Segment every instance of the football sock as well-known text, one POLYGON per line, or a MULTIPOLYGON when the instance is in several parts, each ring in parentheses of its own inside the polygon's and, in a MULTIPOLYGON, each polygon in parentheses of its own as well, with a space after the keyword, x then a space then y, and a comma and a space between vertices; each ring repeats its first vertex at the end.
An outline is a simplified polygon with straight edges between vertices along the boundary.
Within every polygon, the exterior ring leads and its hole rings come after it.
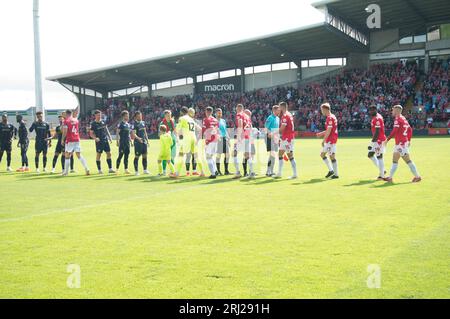
POLYGON ((147 170, 148 163, 147 162, 147 158, 144 158, 143 156, 142 161, 143 169, 146 170, 147 170))
POLYGON ((249 171, 250 174, 254 173, 253 164, 253 160, 254 159, 250 158, 248 159, 249 171))
POLYGON ((293 176, 297 176, 297 169, 296 162, 294 158, 293 158, 290 160, 293 172, 293 176))
POLYGON ((47 155, 45 155, 47 154, 43 155, 43 167, 45 170, 47 163, 47 155))
POLYGON ((415 165, 411 160, 408 164, 409 167, 412 173, 415 177, 419 177, 420 176, 415 165))
POLYGON ((384 177, 385 173, 384 159, 382 158, 378 158, 379 175, 380 177, 384 177))
POLYGON ((74 168, 74 161, 73 154, 70 158, 70 169, 73 170, 74 168))
POLYGON ((38 168, 39 168, 39 156, 35 156, 35 167, 38 168))
POLYGON ((1 163, 2 159, 4 153, 2 150, 0 153, 0 161, 1 163))
POLYGON ((168 166, 171 173, 174 173, 174 166, 170 160, 167 165, 168 166))
POLYGON ((282 171, 284 163, 284 161, 283 157, 279 157, 279 161, 278 174, 280 176, 282 175, 282 171))
POLYGON ((161 174, 162 174, 163 170, 163 162, 159 162, 158 165, 158 173, 161 174))
POLYGON ((85 170, 89 170, 88 165, 87 167, 87 163, 84 157, 80 155, 80 159, 79 157, 81 163, 85 170))
POLYGON ((112 159, 111 158, 107 158, 106 162, 107 161, 108 168, 111 170, 112 168, 112 159))
POLYGON ((163 171, 165 171, 166 170, 167 162, 166 160, 163 160, 161 164, 162 166, 163 171))
POLYGON ((374 156, 370 157, 370 159, 374 164, 378 169, 379 167, 379 163, 377 162, 379 162, 377 158, 375 157, 377 156, 374 156))
POLYGON ((10 167, 11 163, 11 153, 9 152, 7 152, 7 167, 10 167))
POLYGON ((333 169, 330 162, 329 161, 327 157, 325 157, 324 156, 323 161, 327 167, 329 171, 333 171, 333 169))
POLYGON ((220 171, 220 159, 217 163, 216 161, 216 167, 217 171, 220 171))
POLYGON ((247 175, 247 165, 248 159, 244 159, 242 164, 244 173, 244 175, 247 175))
POLYGON ((226 159, 224 159, 225 172, 228 172, 228 160, 226 159))
POLYGON ((61 155, 61 166, 63 171, 64 171, 66 158, 65 157, 64 155, 61 155))
POLYGON ((98 171, 102 170, 101 169, 101 161, 100 160, 96 160, 96 163, 98 171))
POLYGON ((332 163, 332 165, 334 173, 335 176, 339 176, 338 171, 337 160, 335 159, 331 161, 332 163))
POLYGON ((68 160, 66 157, 65 162, 65 167, 64 172, 66 175, 69 171, 70 163, 70 157, 68 160))
MULTIPOLYGON (((202 164, 198 163, 197 162, 197 161, 193 155, 192 158, 192 165, 193 171, 196 171, 197 169, 197 164, 199 164, 199 166, 202 164)), ((200 166, 199 169, 200 170, 201 170, 200 166)))
POLYGON ((134 166, 135 172, 139 172, 138 171, 139 158, 137 157, 135 157, 133 162, 134 166))
POLYGON ((125 153, 124 156, 124 166, 125 170, 128 169, 128 164, 129 154, 125 153))
POLYGON ((52 163, 52 168, 54 169, 56 167, 57 159, 58 161, 58 156, 55 155, 53 158, 52 163))
POLYGON ((116 169, 119 169, 120 168, 120 164, 123 157, 123 153, 119 153, 119 155, 116 161, 116 169))
POLYGON ((394 178, 393 177, 398 167, 398 163, 393 163, 390 171, 390 178, 394 178))
MULTIPOLYGON (((181 156, 178 160, 178 162, 176 164, 176 170, 177 174, 180 174, 183 163, 183 159, 181 156)), ((169 163, 166 164, 169 165, 169 163)))
POLYGON ((235 168, 235 172, 236 174, 240 174, 239 168, 239 164, 237 156, 232 158, 234 159, 233 160, 235 168))
POLYGON ((213 159, 211 158, 206 160, 208 161, 207 162, 211 175, 214 175, 215 173, 215 164, 213 159))
POLYGON ((275 161, 275 157, 271 155, 270 158, 270 164, 269 173, 272 174, 273 174, 274 170, 275 161))

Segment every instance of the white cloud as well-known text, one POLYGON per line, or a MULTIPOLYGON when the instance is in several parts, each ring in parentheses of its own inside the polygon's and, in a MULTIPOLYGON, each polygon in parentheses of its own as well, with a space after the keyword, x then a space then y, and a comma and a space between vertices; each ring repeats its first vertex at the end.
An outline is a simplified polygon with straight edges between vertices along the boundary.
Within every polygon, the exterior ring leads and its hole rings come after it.
MULTIPOLYGON (((40 14, 42 69, 43 77, 105 66, 239 40, 311 24, 323 20, 323 15, 309 5, 311 1, 288 0, 268 1, 245 1, 239 0, 217 1, 204 0, 188 1, 179 0, 165 1, 131 0, 124 1, 114 0, 41 0, 40 14)), ((33 104, 34 96, 34 61, 32 19, 32 0, 0 1, 0 39, 2 46, 0 53, 0 109, 25 108, 33 104)), ((57 84, 44 80, 44 104, 48 107, 72 107, 77 103, 72 94, 57 84)))

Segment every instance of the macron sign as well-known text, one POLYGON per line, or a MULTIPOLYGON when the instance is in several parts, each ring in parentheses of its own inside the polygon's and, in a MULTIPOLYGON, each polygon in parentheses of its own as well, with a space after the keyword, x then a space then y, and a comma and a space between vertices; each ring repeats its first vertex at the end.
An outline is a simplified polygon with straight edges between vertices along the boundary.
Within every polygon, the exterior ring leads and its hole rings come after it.
POLYGON ((216 93, 229 93, 240 92, 241 88, 241 81, 240 77, 231 77, 229 78, 220 79, 216 80, 208 81, 197 83, 196 92, 201 94, 216 93))

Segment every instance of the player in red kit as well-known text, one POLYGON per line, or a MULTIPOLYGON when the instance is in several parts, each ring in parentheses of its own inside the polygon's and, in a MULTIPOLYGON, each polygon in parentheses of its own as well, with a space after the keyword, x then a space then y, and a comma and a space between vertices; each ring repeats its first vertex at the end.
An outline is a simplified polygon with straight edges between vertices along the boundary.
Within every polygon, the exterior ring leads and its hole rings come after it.
POLYGON ((212 107, 208 106, 205 111, 206 117, 203 119, 202 134, 205 140, 205 146, 206 160, 211 173, 209 179, 215 179, 218 173, 215 163, 215 159, 213 157, 216 153, 217 149, 217 145, 219 138, 218 125, 219 127, 218 120, 212 116, 213 111, 212 107))
POLYGON ((406 162, 414 176, 412 182, 420 182, 421 178, 414 163, 410 158, 409 151, 409 147, 412 136, 412 129, 406 119, 402 114, 402 109, 403 109, 401 105, 394 105, 392 111, 392 115, 395 117, 393 130, 387 139, 386 144, 391 138, 395 138, 395 144, 393 156, 393 163, 390 172, 390 176, 385 179, 386 181, 391 182, 393 181, 393 177, 398 167, 398 161, 400 157, 406 162))
POLYGON ((335 115, 331 113, 331 107, 329 103, 323 103, 320 108, 323 115, 326 116, 325 131, 317 133, 317 137, 323 137, 322 145, 323 149, 320 155, 322 159, 326 165, 329 171, 325 178, 335 179, 339 178, 338 172, 338 168, 336 158, 336 145, 338 137, 337 119, 335 115), (331 160, 331 165, 327 157, 327 153, 331 160))
POLYGON ((251 150, 250 139, 250 131, 247 126, 251 125, 251 121, 244 111, 244 108, 242 104, 238 104, 236 107, 236 124, 235 141, 233 153, 233 159, 235 167, 236 172, 235 173, 234 179, 240 178, 241 174, 239 168, 238 157, 238 153, 242 152, 244 156, 244 162, 247 162, 249 159, 251 150))
POLYGON ((386 137, 385 133, 384 120, 381 114, 377 113, 377 106, 373 105, 369 107, 369 114, 371 117, 371 123, 372 139, 370 144, 368 148, 368 156, 375 165, 379 171, 378 180, 384 180, 385 171, 383 155, 385 152, 385 145, 386 137))
POLYGON ((78 108, 72 113, 71 109, 66 111, 66 118, 64 122, 63 133, 61 144, 64 145, 65 143, 65 166, 62 175, 67 176, 69 171, 70 163, 70 159, 74 152, 80 161, 85 169, 87 175, 91 175, 85 159, 81 154, 80 138, 79 133, 78 108))
POLYGON ((292 166, 293 175, 289 179, 297 179, 297 173, 296 162, 293 155, 295 138, 294 124, 294 120, 292 114, 288 111, 288 107, 286 102, 279 102, 281 122, 280 120, 280 129, 281 138, 279 150, 279 159, 278 174, 273 177, 277 178, 281 178, 284 161, 283 157, 286 153, 292 166))

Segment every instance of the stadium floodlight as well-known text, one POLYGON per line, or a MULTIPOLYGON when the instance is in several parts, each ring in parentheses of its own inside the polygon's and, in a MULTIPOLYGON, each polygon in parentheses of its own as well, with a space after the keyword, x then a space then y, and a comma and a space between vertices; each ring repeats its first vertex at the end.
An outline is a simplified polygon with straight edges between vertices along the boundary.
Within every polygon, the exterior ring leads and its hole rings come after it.
POLYGON ((35 66, 35 103, 36 111, 41 111, 45 114, 43 105, 42 94, 42 89, 41 66, 40 49, 39 26, 39 0, 34 0, 33 5, 33 18, 34 40, 35 66))

